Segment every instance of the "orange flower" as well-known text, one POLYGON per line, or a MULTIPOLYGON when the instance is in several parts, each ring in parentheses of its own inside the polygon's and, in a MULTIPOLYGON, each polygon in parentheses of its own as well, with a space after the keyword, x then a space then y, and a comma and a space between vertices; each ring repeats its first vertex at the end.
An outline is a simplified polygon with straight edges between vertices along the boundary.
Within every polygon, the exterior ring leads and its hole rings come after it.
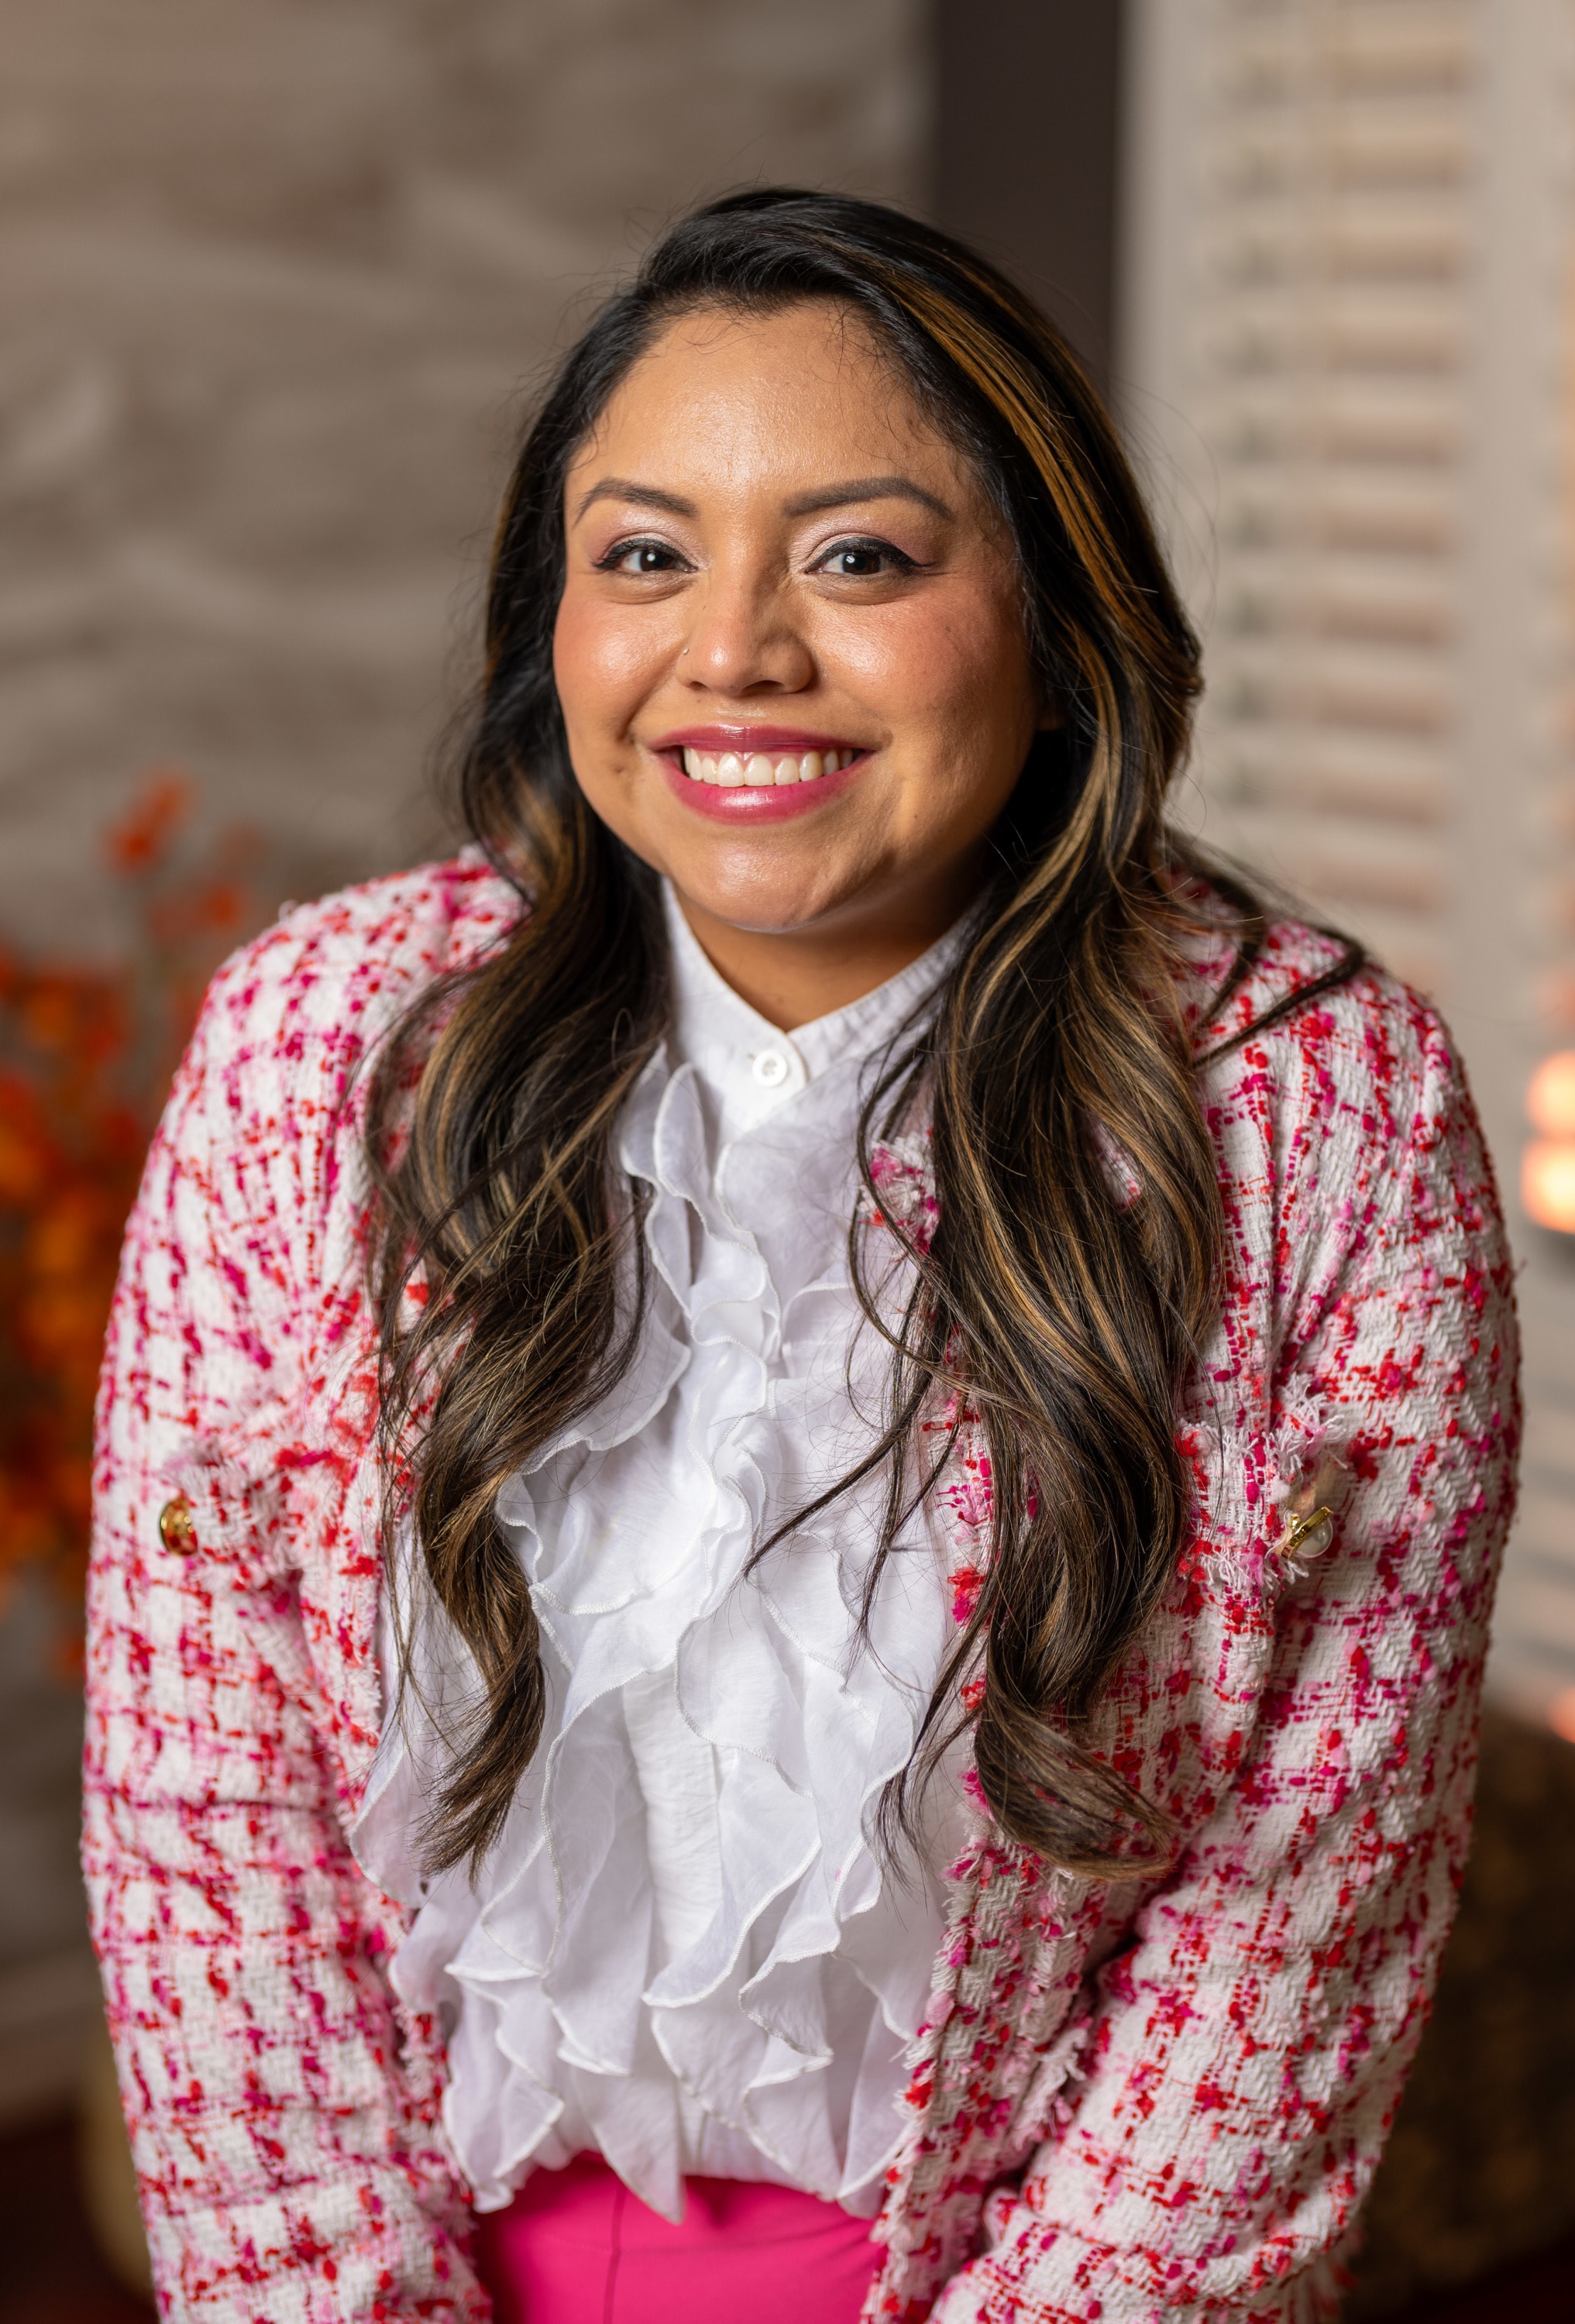
POLYGON ((220 953, 265 916, 252 878, 261 850, 252 835, 233 829, 201 849, 190 838, 196 788, 180 770, 160 767, 146 776, 129 809, 106 834, 106 862, 132 893, 140 935, 133 957, 111 968, 32 960, 0 948, 0 1591, 23 1564, 45 1571, 63 1600, 78 1604, 86 1562, 94 1388, 124 1220, 134 1194, 145 1143, 202 991, 220 953))
POLYGON ((106 835, 106 852, 112 869, 123 874, 138 874, 156 868, 165 860, 177 834, 189 818, 193 801, 193 785, 183 772, 171 767, 150 770, 130 810, 106 835))

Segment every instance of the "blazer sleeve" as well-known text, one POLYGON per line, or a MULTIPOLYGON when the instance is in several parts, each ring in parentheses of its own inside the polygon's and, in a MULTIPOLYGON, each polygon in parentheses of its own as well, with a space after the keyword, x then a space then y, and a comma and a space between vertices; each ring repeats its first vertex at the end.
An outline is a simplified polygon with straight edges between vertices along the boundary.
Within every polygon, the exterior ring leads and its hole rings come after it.
POLYGON ((488 2312, 464 2252, 466 2212, 437 2132, 438 2078, 419 2027, 401 2024, 383 1973, 399 1918, 352 1862, 338 1819, 325 1715, 298 1603, 288 1483, 280 1473, 309 1329, 310 1222, 328 1161, 322 1107, 290 1096, 287 1059, 306 1036, 257 1019, 254 995, 268 975, 267 939, 216 982, 159 1131, 128 1230, 101 1382, 89 1626, 83 1863, 162 2316, 219 2324, 479 2319, 488 2312), (198 1472, 228 1475, 246 1522, 212 1528, 199 1508, 194 1550, 161 1539, 159 1516, 180 1482, 198 1472))
POLYGON ((1338 2313, 1340 2268, 1425 2018, 1468 1849, 1482 1666, 1497 1563, 1512 1511, 1518 1418, 1511 1276, 1488 1165, 1469 1095, 1435 1021, 1407 1117, 1366 1141, 1393 1196, 1300 1343, 1289 1330, 1276 1388, 1285 1402, 1338 1415, 1348 1462, 1333 1548, 1286 1586, 1272 1616, 1265 1686, 1240 1771, 1101 1975, 1082 2081, 1020 2184, 989 2205, 987 2248, 950 2282, 933 2313, 945 2324, 1233 2324, 1248 2316, 1304 2324, 1338 2313))

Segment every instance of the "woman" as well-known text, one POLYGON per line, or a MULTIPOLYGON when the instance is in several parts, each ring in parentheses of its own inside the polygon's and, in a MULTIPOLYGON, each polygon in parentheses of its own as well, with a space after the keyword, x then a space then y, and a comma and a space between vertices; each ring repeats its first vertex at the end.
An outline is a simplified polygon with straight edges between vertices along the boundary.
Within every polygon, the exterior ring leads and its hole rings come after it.
POLYGON ((1203 873, 1164 820, 1197 687, 1197 652, 1110 427, 1055 332, 985 264, 876 205, 776 191, 722 202, 676 227, 569 355, 526 441, 496 540, 484 690, 463 769, 468 853, 293 912, 220 973, 175 1091, 131 1229, 105 1374, 86 1853, 121 2071, 167 2313, 183 2317, 621 2319, 1304 2319, 1333 2313, 1339 2266, 1424 2015, 1464 1851, 1491 1577, 1512 1503, 1515 1350, 1506 1250, 1472 1107, 1437 1015, 1344 945, 1203 873))

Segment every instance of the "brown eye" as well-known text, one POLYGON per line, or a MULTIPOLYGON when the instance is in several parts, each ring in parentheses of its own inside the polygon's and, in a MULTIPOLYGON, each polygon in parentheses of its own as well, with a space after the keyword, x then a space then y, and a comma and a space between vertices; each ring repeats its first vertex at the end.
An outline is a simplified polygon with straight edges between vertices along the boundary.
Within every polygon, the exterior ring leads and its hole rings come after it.
POLYGON ((640 576, 659 575, 682 569, 685 561, 667 544, 651 541, 618 543, 596 562, 596 569, 640 576))
POLYGON ((880 577, 912 572, 916 569, 914 560, 887 542, 871 540, 838 543, 824 554, 815 569, 837 578, 880 577))

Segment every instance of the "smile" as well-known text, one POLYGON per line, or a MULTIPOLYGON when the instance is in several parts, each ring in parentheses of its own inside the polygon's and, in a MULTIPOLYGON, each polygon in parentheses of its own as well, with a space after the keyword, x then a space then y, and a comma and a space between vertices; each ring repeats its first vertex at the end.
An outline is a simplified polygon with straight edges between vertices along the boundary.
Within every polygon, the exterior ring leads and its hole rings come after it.
POLYGON ((668 787, 685 807, 706 820, 737 827, 791 821, 832 802, 862 778, 877 752, 871 746, 843 743, 823 733, 740 722, 737 725, 696 727, 667 735, 650 745, 668 787))
POLYGON ((811 750, 799 754, 760 752, 746 755, 733 751, 714 753, 686 746, 680 752, 684 774, 691 780, 723 788, 766 788, 813 782, 842 770, 863 753, 852 749, 811 750))

